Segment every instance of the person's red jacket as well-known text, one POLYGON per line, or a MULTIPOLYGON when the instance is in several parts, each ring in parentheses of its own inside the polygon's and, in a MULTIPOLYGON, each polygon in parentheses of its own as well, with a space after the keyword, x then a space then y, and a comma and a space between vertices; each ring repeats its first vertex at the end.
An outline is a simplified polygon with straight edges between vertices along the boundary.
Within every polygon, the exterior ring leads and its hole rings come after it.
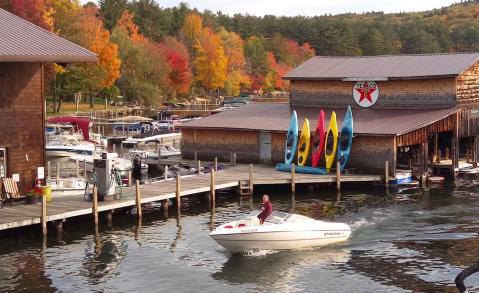
POLYGON ((260 218, 262 224, 268 216, 273 212, 273 207, 270 201, 266 201, 268 202, 262 204, 261 207, 261 212, 258 216, 258 218, 260 218))

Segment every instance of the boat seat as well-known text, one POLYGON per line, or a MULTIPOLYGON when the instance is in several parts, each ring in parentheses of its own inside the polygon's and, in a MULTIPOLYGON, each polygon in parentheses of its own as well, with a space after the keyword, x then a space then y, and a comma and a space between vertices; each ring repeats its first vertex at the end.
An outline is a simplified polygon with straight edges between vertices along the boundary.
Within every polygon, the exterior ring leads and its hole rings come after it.
POLYGON ((240 220, 236 222, 236 227, 238 228, 242 227, 255 226, 260 225, 259 219, 256 217, 254 217, 254 218, 246 220, 240 220))
POLYGON ((249 222, 249 226, 259 226, 261 225, 260 222, 259 218, 255 216, 249 216, 247 217, 243 220, 242 221, 238 221, 238 223, 245 221, 249 222))

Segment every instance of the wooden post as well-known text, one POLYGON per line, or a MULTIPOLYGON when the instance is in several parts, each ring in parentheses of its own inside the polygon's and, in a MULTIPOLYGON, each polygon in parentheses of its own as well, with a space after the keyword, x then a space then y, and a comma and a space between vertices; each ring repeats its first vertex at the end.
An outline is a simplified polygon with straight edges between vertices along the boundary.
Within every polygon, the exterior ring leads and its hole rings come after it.
POLYGON ((136 202, 138 214, 139 217, 142 217, 141 203, 140 186, 139 180, 136 180, 136 202))
POLYGON ((167 212, 168 208, 168 199, 164 200, 161 202, 161 209, 165 211, 166 210, 167 212))
POLYGON ((102 136, 106 135, 105 134, 105 126, 102 126, 102 136))
POLYGON ((181 207, 181 203, 180 186, 180 174, 177 174, 176 179, 176 190, 177 204, 179 210, 181 207))
POLYGON ((98 130, 97 133, 100 134, 101 134, 101 130, 100 125, 97 126, 98 130))
POLYGON ((55 230, 58 235, 61 235, 62 233, 62 228, 63 220, 57 220, 53 223, 55 223, 55 230))
POLYGON ((253 193, 253 164, 250 164, 249 176, 249 180, 250 194, 252 197, 253 193))
POLYGON ((42 230, 43 236, 46 236, 47 234, 47 226, 46 221, 47 223, 46 216, 46 195, 42 195, 41 198, 41 216, 42 230))
POLYGON ((98 226, 98 201, 97 188, 98 187, 94 186, 93 191, 93 204, 92 211, 94 218, 95 228, 99 227, 98 226))
POLYGON ((47 163, 47 180, 50 181, 51 179, 51 164, 49 160, 47 163))
POLYGON ((56 181, 57 187, 58 187, 60 183, 59 184, 60 174, 60 162, 57 162, 56 165, 56 181))
POLYGON ((78 178, 79 175, 79 161, 80 160, 76 159, 75 164, 75 173, 78 178))
POLYGON ((466 149, 466 162, 469 163, 470 153, 470 149, 468 149, 470 148, 466 149))
POLYGON ((233 156, 233 166, 236 166, 236 153, 234 153, 233 156))
POLYGON ((340 163, 338 160, 336 169, 337 181, 337 190, 340 191, 340 182, 341 174, 340 163))
POLYGON ((121 143, 120 146, 120 151, 122 158, 124 156, 124 152, 123 143, 121 143))
POLYGON ((105 212, 105 220, 107 221, 107 225, 108 227, 112 227, 112 218, 113 210, 110 210, 105 212))
POLYGON ((434 149, 434 155, 436 155, 437 157, 438 145, 438 132, 435 132, 435 136, 434 149))
POLYGON ((215 170, 211 170, 211 187, 210 189, 212 198, 212 202, 215 202, 215 170))
POLYGON ((214 168, 215 172, 216 171, 218 170, 218 166, 217 157, 215 157, 214 168))
POLYGON ((197 162, 197 150, 194 150, 194 161, 197 162))
POLYGON ((389 186, 389 161, 386 161, 385 164, 385 183, 387 189, 389 186))
POLYGON ((199 174, 203 174, 201 170, 201 163, 199 159, 198 162, 198 172, 199 174))
POLYGON ((293 162, 291 165, 291 187, 292 193, 295 193, 295 165, 293 162))
POLYGON ((168 175, 168 165, 165 165, 164 180, 167 181, 168 175))
POLYGON ((233 152, 231 152, 230 155, 230 166, 234 166, 233 161, 233 152))
POLYGON ((158 170, 160 170, 161 164, 161 148, 162 150, 161 146, 160 149, 158 151, 158 170))
POLYGON ((441 163, 441 157, 442 153, 441 155, 441 150, 437 150, 437 158, 436 162, 439 163, 441 163))
POLYGON ((130 168, 128 171, 128 185, 129 187, 133 186, 132 179, 132 171, 130 168))
POLYGON ((449 160, 449 148, 446 148, 446 158, 444 159, 449 160))
POLYGON ((83 177, 86 178, 87 176, 87 164, 86 159, 84 159, 83 164, 83 177))
POLYGON ((129 125, 127 128, 127 138, 130 137, 129 134, 129 125))

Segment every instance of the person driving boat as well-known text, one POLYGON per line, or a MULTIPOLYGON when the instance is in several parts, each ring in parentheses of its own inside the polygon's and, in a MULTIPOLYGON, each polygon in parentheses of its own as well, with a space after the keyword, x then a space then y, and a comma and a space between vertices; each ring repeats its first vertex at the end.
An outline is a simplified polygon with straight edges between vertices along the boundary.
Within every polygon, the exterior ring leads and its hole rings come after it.
POLYGON ((269 196, 265 194, 263 196, 263 203, 261 206, 261 213, 257 216, 260 220, 260 224, 263 224, 266 219, 273 211, 273 207, 270 201, 269 200, 269 196))

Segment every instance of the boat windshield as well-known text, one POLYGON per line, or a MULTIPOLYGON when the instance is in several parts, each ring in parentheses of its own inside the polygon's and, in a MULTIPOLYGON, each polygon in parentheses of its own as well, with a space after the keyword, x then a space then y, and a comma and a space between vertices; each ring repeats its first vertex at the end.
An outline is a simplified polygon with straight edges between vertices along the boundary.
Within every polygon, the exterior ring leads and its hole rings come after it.
POLYGON ((285 221, 284 222, 295 224, 309 224, 315 221, 315 220, 305 216, 294 214, 289 214, 287 218, 283 220, 285 221))
POLYGON ((265 222, 267 222, 277 224, 284 223, 285 219, 287 218, 289 214, 287 213, 280 212, 274 211, 266 218, 265 222))
POLYGON ((249 219, 253 217, 257 217, 261 212, 261 210, 256 210, 252 212, 245 217, 245 219, 249 219))

